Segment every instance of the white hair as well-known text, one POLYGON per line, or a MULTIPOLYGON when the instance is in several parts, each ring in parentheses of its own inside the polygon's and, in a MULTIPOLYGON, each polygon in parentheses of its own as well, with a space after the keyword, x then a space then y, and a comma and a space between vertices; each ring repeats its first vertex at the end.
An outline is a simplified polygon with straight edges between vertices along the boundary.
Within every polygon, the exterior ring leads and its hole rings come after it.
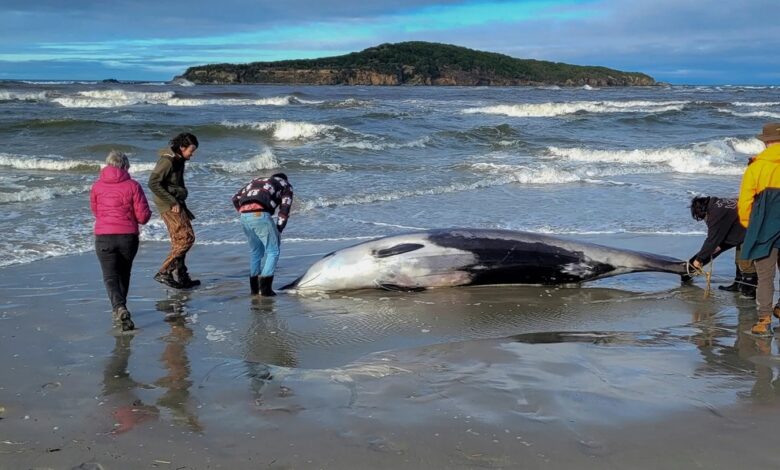
POLYGON ((107 165, 123 169, 128 169, 130 165, 129 160, 126 154, 122 152, 114 150, 111 150, 106 158, 106 163, 107 165))

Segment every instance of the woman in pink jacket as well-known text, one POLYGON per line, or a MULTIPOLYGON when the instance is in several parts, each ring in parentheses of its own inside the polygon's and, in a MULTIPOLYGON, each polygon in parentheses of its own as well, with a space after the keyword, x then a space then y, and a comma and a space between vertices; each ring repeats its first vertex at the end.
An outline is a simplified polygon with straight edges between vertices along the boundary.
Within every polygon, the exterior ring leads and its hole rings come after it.
POLYGON ((96 219, 94 227, 96 252, 102 269, 103 279, 112 307, 114 321, 120 323, 123 331, 135 329, 126 305, 132 264, 139 247, 139 233, 138 224, 146 224, 152 215, 142 186, 128 174, 129 160, 125 154, 117 151, 111 151, 106 159, 107 166, 101 170, 99 177, 91 189, 90 198, 92 212, 96 219))

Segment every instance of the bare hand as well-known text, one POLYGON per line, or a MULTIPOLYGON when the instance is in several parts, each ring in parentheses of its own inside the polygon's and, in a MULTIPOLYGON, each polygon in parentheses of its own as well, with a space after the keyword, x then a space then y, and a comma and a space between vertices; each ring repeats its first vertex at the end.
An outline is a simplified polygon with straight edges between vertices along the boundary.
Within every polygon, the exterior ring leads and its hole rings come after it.
POLYGON ((180 211, 180 206, 181 205, 177 204, 171 207, 171 211, 178 214, 180 211))
POLYGON ((698 260, 694 260, 692 264, 694 268, 699 269, 703 268, 702 267, 702 263, 698 260))

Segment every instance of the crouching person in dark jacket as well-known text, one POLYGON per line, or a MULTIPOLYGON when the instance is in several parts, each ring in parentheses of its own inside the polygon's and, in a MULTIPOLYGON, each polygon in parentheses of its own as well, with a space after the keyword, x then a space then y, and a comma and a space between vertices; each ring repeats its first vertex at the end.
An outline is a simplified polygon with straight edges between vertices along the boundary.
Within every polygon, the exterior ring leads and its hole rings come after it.
POLYGON ((250 245, 250 290, 253 295, 275 296, 272 286, 275 268, 280 254, 280 235, 287 223, 293 198, 293 189, 284 173, 277 173, 268 178, 261 178, 253 180, 237 192, 232 199, 233 205, 240 214, 240 220, 250 245), (271 219, 274 212, 279 211, 276 223, 271 219))
POLYGON ((756 269, 752 261, 742 260, 741 249, 746 233, 745 228, 740 224, 737 209, 737 199, 728 199, 713 197, 694 197, 691 202, 691 216, 698 221, 704 220, 707 225, 707 236, 700 250, 691 258, 690 263, 693 267, 700 269, 705 265, 727 250, 736 247, 735 261, 736 271, 734 282, 727 286, 719 286, 719 289, 734 292, 740 291, 747 298, 755 298, 757 281, 756 269))

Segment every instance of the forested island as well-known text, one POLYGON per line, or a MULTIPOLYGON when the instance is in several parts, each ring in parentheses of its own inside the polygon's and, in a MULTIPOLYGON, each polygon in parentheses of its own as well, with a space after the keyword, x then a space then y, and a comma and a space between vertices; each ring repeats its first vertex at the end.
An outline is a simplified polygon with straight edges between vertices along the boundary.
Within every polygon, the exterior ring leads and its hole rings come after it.
POLYGON ((552 85, 565 86, 649 86, 658 84, 653 78, 643 73, 625 72, 598 66, 583 66, 529 59, 520 59, 501 54, 474 50, 454 45, 424 42, 404 42, 392 44, 384 44, 361 51, 335 57, 240 64, 215 64, 190 67, 181 77, 198 84, 299 84, 322 85, 379 85, 504 86, 552 85))

